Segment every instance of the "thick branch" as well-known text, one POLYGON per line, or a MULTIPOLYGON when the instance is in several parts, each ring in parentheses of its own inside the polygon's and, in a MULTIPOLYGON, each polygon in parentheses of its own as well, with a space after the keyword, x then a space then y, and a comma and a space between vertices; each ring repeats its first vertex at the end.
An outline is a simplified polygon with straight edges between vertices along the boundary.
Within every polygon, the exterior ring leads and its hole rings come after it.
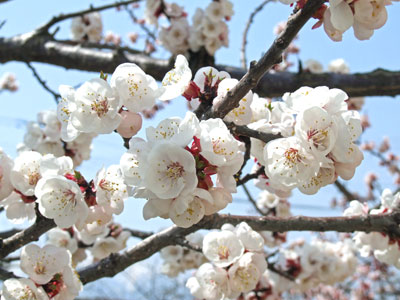
MULTIPOLYGON (((70 41, 56 41, 49 35, 36 35, 30 33, 8 38, 0 38, 0 62, 5 63, 10 61, 33 62, 40 62, 77 70, 112 73, 119 64, 126 62, 136 63, 148 74, 161 81, 163 77, 172 67, 171 61, 152 58, 144 54, 135 54, 135 50, 122 48, 110 45, 96 45, 77 44, 70 41), (95 49, 100 47, 108 49, 95 49)), ((301 73, 301 74, 285 72, 264 75, 259 82, 254 91, 265 97, 280 97, 286 92, 292 92, 303 86, 315 87, 325 85, 331 88, 338 88, 344 90, 350 96, 394 96, 400 94, 400 72, 392 72, 377 68, 374 72, 350 74, 343 74, 327 73, 321 74, 301 73)), ((246 74, 244 69, 217 64, 216 69, 228 71, 233 78, 240 79, 246 74)))
POLYGON ((210 114, 206 116, 206 120, 209 117, 217 117, 222 118, 238 105, 240 100, 252 89, 256 86, 263 75, 274 65, 281 61, 283 52, 316 10, 323 4, 324 0, 312 0, 307 2, 303 8, 298 11, 288 19, 286 28, 282 32, 274 41, 271 46, 258 62, 251 62, 249 70, 241 79, 237 85, 228 92, 218 107, 212 109, 210 114))
POLYGON ((1 259, 25 245, 33 241, 37 241, 40 236, 52 228, 56 226, 52 219, 48 219, 38 214, 36 221, 33 225, 24 230, 20 231, 16 233, 10 237, 3 240, 1 240, 0 255, 0 259, 1 259))
MULTIPOLYGON (((32 33, 10 38, 0 38, 0 62, 4 63, 10 61, 42 62, 60 66, 70 69, 75 69, 98 72, 102 71, 112 73, 118 65, 124 62, 132 62, 137 64, 147 73, 160 81, 163 76, 171 68, 169 61, 151 58, 143 54, 126 53, 126 51, 115 46, 115 51, 107 52, 80 45, 72 45, 68 43, 53 41, 50 35, 37 35, 32 38, 32 33)), ((400 93, 400 72, 392 72, 379 69, 369 73, 351 74, 335 74, 331 73, 321 74, 302 73, 298 74, 285 72, 273 74, 267 74, 263 76, 255 90, 263 96, 275 97, 280 96, 285 92, 295 90, 302 86, 314 86, 326 85, 343 89, 351 96, 382 95, 394 96, 400 93)), ((217 66, 217 68, 228 71, 233 78, 240 78, 246 73, 243 69, 225 66, 217 66)))
POLYGON ((102 260, 79 271, 81 281, 85 284, 104 277, 112 277, 136 262, 143 260, 151 256, 165 247, 176 243, 176 237, 185 236, 200 229, 217 229, 226 223, 236 225, 242 222, 246 222, 255 230, 259 231, 264 230, 276 232, 299 231, 329 231, 346 232, 361 231, 370 232, 374 231, 398 234, 400 218, 400 211, 386 215, 376 215, 345 217, 308 217, 300 216, 287 218, 221 215, 216 214, 205 218, 197 224, 188 228, 181 228, 173 226, 149 237, 121 254, 113 254, 102 260))

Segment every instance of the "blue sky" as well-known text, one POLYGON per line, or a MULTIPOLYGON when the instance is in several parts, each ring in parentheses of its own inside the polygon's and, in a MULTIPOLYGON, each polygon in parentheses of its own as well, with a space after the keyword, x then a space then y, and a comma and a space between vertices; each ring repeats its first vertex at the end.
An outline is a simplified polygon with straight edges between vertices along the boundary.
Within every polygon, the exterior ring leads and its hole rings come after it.
MULTIPOLYGON (((310 30, 316 20, 311 20, 301 32, 296 44, 300 46, 301 51, 298 56, 292 57, 295 62, 298 58, 303 61, 312 58, 318 60, 326 67, 330 60, 343 57, 349 64, 352 72, 362 72, 371 71, 379 67, 391 70, 400 70, 400 61, 398 57, 400 46, 400 37, 398 33, 400 26, 400 4, 396 3, 388 8, 389 17, 386 25, 375 32, 370 41, 359 41, 355 39, 351 29, 345 33, 343 42, 335 43, 328 38, 322 28, 310 30)), ((12 157, 16 156, 15 145, 23 139, 26 121, 35 120, 38 112, 45 109, 56 109, 54 100, 50 94, 43 90, 24 63, 12 62, 0 66, 0 75, 6 71, 15 73, 21 86, 17 93, 0 92, 0 146, 12 157)), ((95 1, 13 0, 0 6, 2 12, 0 21, 6 19, 6 23, 0 30, 0 36, 10 36, 30 31, 49 20, 53 15, 85 9, 91 4, 98 6, 112 2, 103 0, 95 1)), ((363 111, 368 113, 373 127, 365 132, 362 139, 380 141, 385 134, 391 138, 393 151, 400 151, 400 140, 398 111, 400 111, 399 96, 394 98, 388 97, 368 97, 363 111)), ((292 8, 279 3, 270 3, 256 18, 250 30, 247 49, 248 61, 259 58, 275 38, 272 31, 274 25, 280 21, 286 20, 292 8)), ((216 63, 240 66, 240 52, 242 34, 249 14, 262 1, 234 1, 235 14, 229 23, 230 35, 230 47, 220 49, 216 55, 216 63)), ((122 145, 121 138, 116 134, 99 136, 95 141, 91 160, 82 165, 81 169, 86 179, 91 179, 101 165, 107 166, 119 162, 120 156, 125 150, 122 145)), ((339 215, 341 210, 330 210, 329 201, 336 193, 334 186, 324 188, 314 196, 307 196, 296 192, 290 201, 295 204, 293 212, 297 214, 310 215, 339 215)), ((99 75, 94 73, 74 71, 42 64, 34 64, 38 71, 55 91, 60 84, 66 84, 74 86, 99 75)), ((135 220, 131 227, 155 230, 171 222, 157 219, 145 222, 141 216, 142 200, 129 199, 126 204, 126 210, 118 220, 122 222, 129 220, 135 220)), ((133 26, 125 12, 117 12, 112 9, 103 12, 104 28, 119 33, 126 42, 126 33, 139 30, 133 26)), ((368 156, 357 170, 355 178, 348 184, 353 190, 364 191, 363 176, 369 170, 379 170, 377 161, 368 156)), ((172 104, 158 114, 154 120, 144 122, 144 126, 155 125, 164 118, 178 115, 183 116, 186 110, 185 99, 176 99, 172 104)), ((244 201, 245 195, 240 191, 228 211, 232 213, 248 213, 252 212, 244 201)), ((206 7, 209 1, 182 1, 175 1, 184 6, 191 17, 196 6, 206 7)), ((61 39, 69 38, 70 20, 58 24, 62 27, 57 36, 61 39)), ((392 188, 392 178, 383 175, 381 184, 392 188)), ((159 55, 164 58, 168 57, 167 51, 160 51, 159 55)), ((257 191, 251 187, 252 194, 256 196, 257 191)))

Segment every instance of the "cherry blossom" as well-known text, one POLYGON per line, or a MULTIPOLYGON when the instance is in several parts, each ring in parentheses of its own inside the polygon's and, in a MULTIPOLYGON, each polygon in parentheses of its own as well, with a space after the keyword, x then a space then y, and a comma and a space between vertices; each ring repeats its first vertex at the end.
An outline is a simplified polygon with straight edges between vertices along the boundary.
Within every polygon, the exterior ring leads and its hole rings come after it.
POLYGON ((47 176, 40 179, 35 189, 35 193, 41 214, 48 218, 54 219, 55 223, 61 228, 68 228, 75 224, 79 227, 83 225, 83 223, 87 216, 88 210, 86 203, 84 202, 82 193, 78 185, 73 181, 59 175, 50 175, 52 176, 47 176))
POLYGON ((56 247, 51 245, 47 245, 42 248, 34 244, 30 244, 22 249, 21 256, 21 269, 27 274, 28 274, 33 281, 38 284, 44 284, 50 281, 55 274, 62 271, 64 267, 68 265, 70 261, 70 254, 64 249, 56 247))
POLYGON ((133 112, 139 112, 145 109, 150 109, 155 104, 155 100, 163 93, 163 89, 159 89, 154 78, 147 74, 139 67, 135 64, 129 63, 124 63, 117 67, 111 77, 110 84, 118 93, 123 105, 129 110, 133 112))

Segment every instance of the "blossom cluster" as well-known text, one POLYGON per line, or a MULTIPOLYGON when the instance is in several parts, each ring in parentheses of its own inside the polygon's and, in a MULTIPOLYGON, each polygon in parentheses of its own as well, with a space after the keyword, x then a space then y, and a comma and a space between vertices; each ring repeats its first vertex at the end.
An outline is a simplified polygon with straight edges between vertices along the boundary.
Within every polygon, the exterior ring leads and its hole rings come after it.
MULTIPOLYGON (((257 207, 262 211, 264 216, 272 216, 282 218, 286 218, 292 216, 290 209, 290 204, 286 198, 280 197, 264 189, 259 195, 257 202, 257 207)), ((264 242, 266 246, 271 248, 279 246, 286 242, 287 232, 282 232, 260 231, 261 236, 264 238, 264 242)))
POLYGON ((34 244, 30 244, 21 249, 20 264, 21 270, 29 276, 29 278, 8 279, 3 282, 2 293, 1 299, 7 300, 22 299, 36 299, 45 300, 49 299, 60 300, 74 300, 82 289, 82 284, 77 275, 72 265, 71 255, 69 251, 51 245, 47 245, 42 248, 34 244))
MULTIPOLYGON (((295 125, 292 133, 281 131, 282 138, 276 139, 267 143, 261 153, 262 144, 258 146, 255 156, 260 164, 265 166, 265 173, 268 178, 269 187, 279 191, 287 191, 296 187, 305 194, 314 194, 322 187, 334 182, 338 176, 346 180, 352 179, 355 169, 362 162, 363 154, 355 143, 362 131, 360 117, 357 111, 348 110, 346 93, 338 89, 330 89, 326 87, 311 88, 303 87, 292 93, 286 93, 283 97, 284 103, 280 104, 286 114, 296 114, 295 125)), ((258 122, 256 126, 248 126, 268 133, 275 133, 266 119, 258 122)), ((274 107, 271 114, 274 114, 274 107)))
POLYGON ((19 87, 18 81, 16 79, 15 75, 11 73, 7 72, 0 77, 0 92, 4 90, 7 90, 13 92, 17 91, 19 87))
MULTIPOLYGON (((353 27, 355 37, 360 40, 368 40, 373 34, 375 30, 380 28, 385 25, 388 15, 386 8, 386 6, 391 5, 393 1, 399 1, 397 0, 390 1, 380 0, 353 0, 349 1, 339 0, 329 0, 329 7, 326 5, 322 5, 318 11, 312 16, 319 20, 313 27, 313 29, 319 27, 323 24, 325 32, 332 41, 341 41, 344 32, 353 27)), ((289 0, 281 0, 279 1, 285 4, 292 4, 297 2, 297 7, 301 8, 305 3, 305 1, 289 0)))
POLYGON ((50 232, 51 240, 57 241, 55 245, 68 248, 73 255, 77 249, 76 244, 78 240, 86 245, 95 259, 101 259, 126 247, 126 241, 130 234, 112 222, 113 215, 122 213, 124 206, 124 202, 128 197, 128 188, 124 183, 121 170, 117 164, 99 170, 94 180, 87 182, 81 174, 73 169, 73 163, 70 157, 62 156, 58 158, 51 154, 43 155, 34 151, 23 151, 14 161, 3 152, 0 152, 1 169, 0 184, 0 206, 5 208, 7 218, 14 223, 21 223, 26 220, 32 220, 36 219, 35 205, 38 205, 39 212, 46 218, 53 219, 58 227, 68 229, 70 233, 60 230, 50 232))
POLYGON ((37 122, 31 121, 27 123, 27 131, 24 137, 23 143, 17 145, 18 152, 29 151, 29 150, 38 152, 43 155, 48 154, 52 154, 57 157, 68 156, 73 160, 74 167, 78 166, 85 160, 90 159, 91 147, 92 140, 97 135, 93 133, 83 133, 70 141, 66 142, 61 139, 61 123, 57 117, 57 112, 53 110, 46 110, 38 113, 37 116, 37 122))
POLYGON ((353 246, 350 240, 335 243, 322 240, 313 240, 310 244, 303 241, 297 242, 285 249, 280 249, 273 267, 280 272, 279 273, 272 270, 266 270, 260 282, 259 290, 266 290, 267 295, 277 297, 288 291, 303 292, 317 286, 321 283, 331 285, 335 283, 340 282, 353 275, 357 266, 357 260, 353 246))
MULTIPOLYGON (((387 234, 378 232, 372 232, 368 233, 364 232, 356 232, 353 237, 354 243, 359 252, 362 257, 367 257, 372 253, 375 258, 384 263, 395 266, 396 268, 400 268, 400 241, 397 237, 393 237, 387 234)), ((351 201, 349 207, 343 212, 344 216, 356 216, 379 215, 388 214, 398 209, 400 204, 400 193, 393 194, 388 188, 382 191, 381 200, 380 208, 370 209, 367 204, 363 204, 356 200, 351 201)))
MULTIPOLYGON (((178 245, 173 245, 163 248, 160 252, 161 258, 163 259, 163 263, 160 272, 171 277, 175 277, 179 274, 189 269, 197 269, 201 265, 207 261, 204 255, 200 252, 186 248, 182 246, 178 245)), ((196 232, 185 237, 186 240, 193 246, 201 247, 203 240, 203 234, 196 232)))
POLYGON ((102 19, 100 13, 96 12, 92 12, 84 15, 73 18, 71 24, 71 28, 72 40, 78 41, 99 42, 102 38, 102 34, 103 28, 102 19))
POLYGON ((140 138, 132 138, 129 143, 129 149, 121 158, 120 164, 126 183, 134 188, 133 197, 148 199, 143 210, 144 219, 148 219, 158 216, 171 219, 174 223, 181 227, 189 227, 198 222, 206 215, 212 214, 226 207, 232 200, 231 192, 236 192, 236 183, 233 176, 240 168, 243 162, 243 156, 241 150, 241 143, 233 137, 221 119, 211 119, 199 122, 196 116, 189 111, 183 120, 177 117, 165 119, 159 123, 157 127, 148 127, 146 131, 147 141, 140 138), (215 184, 213 180, 212 175, 216 175, 215 184))
POLYGON ((233 5, 231 1, 225 0, 212 1, 205 10, 197 8, 192 20, 192 27, 187 20, 187 15, 181 7, 175 3, 170 3, 159 0, 147 0, 145 13, 146 17, 146 22, 150 24, 157 24, 159 16, 163 14, 168 17, 170 24, 168 27, 162 27, 159 32, 159 40, 162 45, 173 54, 183 54, 190 50, 194 52, 198 52, 202 46, 211 56, 222 46, 228 47, 228 28, 224 20, 229 20, 233 14, 233 5))
POLYGON ((204 238, 203 243, 203 252, 205 256, 211 263, 206 263, 200 266, 193 277, 189 278, 186 285, 190 290, 191 294, 197 298, 202 299, 213 300, 231 298, 236 298, 242 293, 246 293, 254 289, 267 267, 267 263, 263 251, 264 241, 260 234, 250 228, 247 224, 243 222, 235 227, 230 224, 225 224, 220 231, 208 233, 204 238))

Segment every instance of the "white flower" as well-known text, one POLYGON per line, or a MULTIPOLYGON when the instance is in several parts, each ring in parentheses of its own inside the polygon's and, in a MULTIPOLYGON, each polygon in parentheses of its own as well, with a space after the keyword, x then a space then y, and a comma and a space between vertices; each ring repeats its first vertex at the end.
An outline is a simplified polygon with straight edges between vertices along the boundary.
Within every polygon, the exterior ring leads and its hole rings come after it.
POLYGON ((210 193, 203 189, 196 188, 192 194, 186 195, 181 196, 173 200, 169 209, 169 216, 174 223, 180 227, 187 228, 199 222, 203 217, 205 213, 205 201, 212 205, 214 201, 210 193))
POLYGON ((331 21, 331 13, 330 8, 327 8, 323 16, 323 21, 324 29, 329 38, 333 40, 334 41, 342 41, 342 39, 343 31, 340 30, 334 27, 331 21))
POLYGON ((159 89, 154 78, 147 74, 139 67, 135 64, 129 63, 125 63, 118 66, 112 75, 110 82, 110 84, 117 92, 122 101, 121 105, 126 106, 128 110, 135 112, 139 112, 143 110, 152 108, 155 103, 155 101, 162 93, 163 89, 159 89))
POLYGON ((38 124, 42 125, 43 126, 42 130, 48 140, 52 141, 58 141, 60 138, 60 123, 58 120, 57 116, 57 112, 53 110, 46 110, 42 111, 37 114, 37 118, 38 124))
POLYGON ((301 112, 297 117, 296 130, 296 134, 302 141, 305 147, 309 148, 313 154, 322 160, 334 147, 339 133, 337 124, 333 118, 323 109, 317 106, 313 106, 301 112))
POLYGON ((357 200, 354 200, 349 203, 349 207, 343 212, 343 216, 364 216, 368 214, 368 207, 366 207, 357 200))
POLYGON ((215 300, 224 299, 227 295, 229 291, 228 280, 227 272, 223 269, 216 267, 209 263, 205 263, 198 269, 194 277, 189 278, 185 286, 190 289, 191 294, 195 297, 201 299, 211 300, 215 300))
POLYGON ((75 238, 71 237, 71 235, 68 231, 60 229, 61 228, 54 228, 47 232, 47 239, 48 237, 47 243, 51 245, 53 245, 60 248, 64 248, 70 251, 71 253, 72 254, 77 251, 78 247, 77 241, 75 238))
POLYGON ((11 172, 11 182, 15 188, 26 196, 30 196, 34 195, 34 190, 37 183, 41 177, 40 170, 40 164, 42 159, 42 155, 40 153, 32 151, 23 152, 15 159, 13 168, 11 172))
POLYGON ((309 179, 308 181, 303 183, 298 187, 301 192, 308 195, 312 195, 318 192, 320 188, 332 183, 336 180, 338 175, 334 172, 336 171, 335 166, 332 161, 327 159, 327 162, 322 163, 317 174, 309 179))
POLYGON ((95 78, 85 83, 76 90, 75 97, 76 110, 71 112, 71 121, 73 126, 79 131, 89 133, 110 133, 117 128, 121 121, 121 117, 118 113, 121 106, 119 97, 117 95, 106 81, 100 78, 95 78))
POLYGON ((2 291, 1 299, 8 300, 47 300, 49 299, 46 293, 41 286, 37 287, 33 281, 29 279, 23 278, 16 279, 12 278, 4 281, 2 291))
POLYGON ((74 172, 73 167, 73 162, 71 158, 67 156, 58 157, 58 158, 51 154, 47 154, 42 157, 40 164, 40 173, 42 177, 52 175, 64 175, 68 173, 72 173, 74 172))
POLYGON ((235 232, 237 236, 243 244, 246 250, 249 251, 260 251, 262 250, 264 245, 264 241, 261 235, 257 232, 253 230, 252 229, 247 223, 243 222, 240 223, 240 224, 236 226, 235 232))
POLYGON ((118 215, 123 211, 124 205, 124 200, 128 198, 128 194, 127 187, 124 182, 121 170, 119 165, 112 165, 106 171, 104 167, 100 170, 99 170, 94 181, 95 182, 96 196, 96 200, 99 205, 104 207, 108 211, 118 215))
POLYGON ((259 281, 262 274, 265 270, 267 266, 265 259, 263 254, 256 254, 251 252, 247 252, 235 263, 230 267, 228 273, 230 286, 233 293, 243 293, 248 292, 254 289, 259 281))
POLYGON ((200 130, 199 122, 196 116, 191 112, 187 112, 183 120, 178 117, 174 117, 168 118, 162 121, 158 124, 156 128, 150 126, 146 128, 146 133, 147 139, 150 144, 151 145, 161 141, 167 141, 178 145, 182 147, 187 146, 189 142, 193 139, 193 136, 196 136, 200 130))
POLYGON ((348 74, 350 71, 350 69, 346 61, 342 58, 338 58, 338 59, 333 60, 329 63, 328 67, 328 71, 335 73, 344 74, 348 74))
POLYGON ((344 112, 348 110, 346 101, 348 98, 347 94, 343 91, 339 89, 330 89, 325 86, 321 86, 314 88, 306 87, 302 87, 294 92, 292 93, 285 93, 282 97, 286 104, 289 109, 296 113, 298 113, 307 109, 314 106, 318 106, 322 108, 332 115, 344 112))
POLYGON ((43 216, 54 220, 57 225, 61 228, 68 228, 75 224, 79 227, 83 225, 83 223, 87 216, 88 212, 88 208, 85 202, 84 202, 82 193, 78 185, 74 182, 59 175, 54 176, 48 176, 40 179, 35 189, 35 195, 39 204, 39 210, 43 216))
POLYGON ((165 48, 173 54, 180 54, 184 53, 188 50, 189 46, 188 42, 189 34, 189 24, 186 18, 182 17, 180 18, 176 18, 170 19, 170 25, 168 28, 164 27, 160 30, 158 38, 163 47, 165 48))
POLYGON ((195 159, 191 153, 172 143, 160 143, 153 147, 148 156, 144 179, 144 186, 158 197, 163 199, 174 198, 180 195, 184 195, 192 192, 197 185, 198 182, 196 172, 195 159))
POLYGON ((166 73, 162 81, 162 84, 165 89, 163 93, 159 98, 161 100, 170 100, 175 98, 183 94, 192 77, 192 73, 185 56, 179 54, 176 58, 175 64, 173 69, 166 73))
POLYGON ((126 243, 127 239, 132 235, 127 231, 122 231, 116 238, 111 236, 105 238, 101 238, 97 239, 95 243, 91 249, 91 251, 93 255, 96 259, 102 259, 106 257, 112 253, 115 253, 125 248, 126 247, 126 243))
POLYGON ((102 22, 101 15, 97 12, 93 12, 91 13, 73 18, 71 24, 71 31, 73 40, 82 41, 88 40, 90 42, 95 42, 95 43, 100 41, 102 37, 102 22))
POLYGON ((213 187, 208 190, 208 191, 211 195, 213 199, 213 202, 205 201, 203 203, 205 207, 205 215, 210 215, 215 213, 225 208, 228 204, 232 202, 232 195, 227 189, 220 187, 213 187))
POLYGON ((21 195, 14 192, 1 202, 0 206, 2 206, 5 208, 7 217, 12 223, 17 224, 21 224, 27 220, 31 222, 36 219, 35 204, 34 202, 25 202, 21 199, 21 195))
POLYGON ((253 93, 253 98, 252 102, 250 106, 252 111, 252 119, 251 121, 252 123, 257 121, 262 120, 266 122, 269 122, 271 118, 271 112, 269 108, 270 103, 271 103, 270 99, 259 97, 257 93, 253 93))
POLYGON ((203 243, 203 251, 204 255, 218 267, 226 267, 232 264, 238 260, 243 254, 245 249, 242 242, 240 240, 236 235, 236 234, 230 231, 223 230, 218 232, 211 232, 207 234, 204 238, 203 243))
POLYGON ((301 145, 299 140, 295 137, 291 137, 287 138, 283 138, 274 140, 268 143, 267 144, 264 149, 264 159, 266 163, 265 170, 266 174, 272 182, 277 182, 289 188, 294 187, 311 179, 311 177, 316 176, 319 170, 319 163, 318 159, 306 151, 301 145))
POLYGON ((76 271, 73 269, 71 265, 67 265, 63 270, 60 275, 62 283, 63 283, 61 288, 58 294, 53 297, 52 299, 57 300, 72 300, 76 298, 79 294, 79 292, 83 290, 83 286, 76 271))
POLYGON ((14 188, 14 187, 11 182, 10 173, 14 163, 12 159, 5 153, 4 152, 2 148, 0 148, 0 204, 2 199, 4 199, 10 195, 14 188))
POLYGON ((77 110, 75 99, 75 91, 73 87, 64 85, 59 85, 59 92, 61 96, 61 100, 59 102, 57 106, 57 117, 61 124, 61 139, 64 141, 69 142, 77 138, 80 133, 72 124, 71 119, 71 113, 77 110))
POLYGON ((324 72, 323 67, 321 63, 316 60, 312 59, 310 59, 305 62, 305 69, 312 73, 319 74, 324 72))
MULTIPOLYGON (((229 122, 233 122, 238 125, 246 125, 250 123, 252 118, 252 111, 250 106, 253 98, 253 94, 250 90, 239 102, 239 106, 230 111, 224 118, 224 120, 229 122)), ((221 105, 223 99, 229 91, 235 87, 239 80, 235 79, 227 78, 218 85, 217 96, 213 101, 213 106, 216 108, 221 105)))
POLYGON ((132 138, 129 142, 129 148, 127 152, 123 154, 120 160, 120 165, 126 184, 133 186, 137 186, 141 184, 144 177, 145 172, 148 168, 147 163, 147 158, 150 148, 147 142, 140 138, 132 138))
POLYGON ((353 13, 350 6, 346 1, 340 0, 330 0, 330 8, 331 15, 330 20, 334 28, 335 28, 340 31, 344 32, 352 26, 354 21, 353 13))
POLYGON ((201 131, 200 135, 201 153, 210 163, 217 166, 221 166, 228 165, 231 161, 235 159, 238 154, 239 150, 240 142, 233 137, 222 120, 220 119, 208 119, 208 120, 200 122, 201 131))
POLYGON ((34 244, 30 244, 22 248, 21 257, 21 268, 35 283, 40 284, 45 284, 50 281, 55 274, 61 272, 65 266, 66 266, 70 263, 71 257, 70 253, 65 249, 56 247, 52 245, 47 245, 42 248, 34 244))

